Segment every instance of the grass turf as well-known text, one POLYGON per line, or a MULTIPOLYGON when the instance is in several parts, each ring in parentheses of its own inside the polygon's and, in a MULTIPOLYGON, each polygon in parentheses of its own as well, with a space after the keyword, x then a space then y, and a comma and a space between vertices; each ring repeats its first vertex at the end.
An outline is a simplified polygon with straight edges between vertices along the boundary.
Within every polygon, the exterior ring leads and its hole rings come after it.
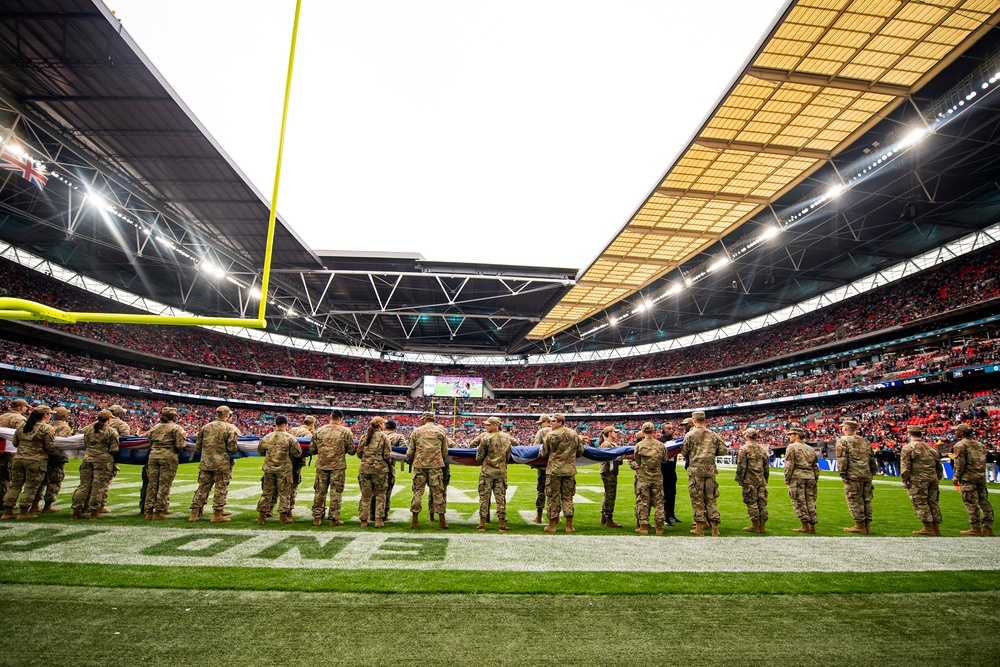
POLYGON ((983 623, 1000 615, 1000 592, 803 596, 727 596, 379 595, 80 588, 44 586, 5 586, 0 589, 11 624, 0 636, 0 663, 13 665, 98 664, 108 667, 123 665, 366 664, 651 664, 832 665, 995 664, 1000 638, 983 623))

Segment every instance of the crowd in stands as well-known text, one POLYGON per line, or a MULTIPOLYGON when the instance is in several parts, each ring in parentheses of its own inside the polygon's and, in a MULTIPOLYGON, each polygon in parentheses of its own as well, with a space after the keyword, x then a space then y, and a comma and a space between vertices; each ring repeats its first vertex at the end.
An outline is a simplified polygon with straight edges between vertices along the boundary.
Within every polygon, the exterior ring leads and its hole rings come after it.
MULTIPOLYGON (((205 330, 174 327, 101 324, 49 325, 130 350, 221 368, 309 379, 331 379, 370 385, 412 386, 424 375, 480 375, 496 388, 582 388, 609 387, 630 379, 649 379, 713 371, 759 362, 947 312, 958 307, 979 304, 1000 296, 996 275, 1000 269, 1000 253, 990 247, 829 307, 757 332, 676 351, 621 359, 572 364, 453 367, 399 361, 362 359, 330 355, 257 342, 205 330)), ((35 300, 62 309, 82 311, 139 312, 5 260, 0 260, 0 286, 13 296, 35 300)))

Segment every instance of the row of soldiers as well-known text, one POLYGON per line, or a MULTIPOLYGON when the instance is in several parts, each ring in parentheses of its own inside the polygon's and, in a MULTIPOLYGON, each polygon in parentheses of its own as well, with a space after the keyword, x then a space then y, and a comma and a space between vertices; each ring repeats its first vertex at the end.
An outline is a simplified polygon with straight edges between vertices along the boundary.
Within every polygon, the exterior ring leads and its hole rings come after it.
MULTIPOLYGON (((391 448, 407 446, 405 462, 413 466, 412 529, 417 529, 424 491, 428 489, 430 517, 438 516, 438 529, 446 529, 447 450, 451 441, 432 413, 425 413, 409 439, 397 432, 395 423, 375 416, 356 445, 339 409, 332 412, 330 423, 318 429, 312 416, 291 430, 281 414, 275 420, 275 429, 259 442, 263 473, 258 523, 263 524, 276 506, 282 523, 290 523, 304 454, 298 438, 309 438, 308 453, 317 458, 312 513, 314 525, 340 525, 348 454, 361 458, 358 479, 362 494, 359 515, 362 527, 385 525, 395 478, 391 448)), ((3 495, 3 518, 14 518, 13 508, 20 497, 18 518, 32 518, 44 484, 45 511, 51 511, 64 474, 65 456, 56 450, 53 438, 70 433, 65 409, 39 405, 26 417, 29 405, 18 398, 0 419, 0 425, 15 429, 14 441, 17 452, 10 460, 10 482, 3 495)), ((562 515, 567 533, 573 533, 576 460, 583 453, 584 440, 565 425, 564 415, 542 416, 534 441, 547 463, 539 471, 536 523, 547 507, 547 532, 555 532, 562 515)), ((706 427, 705 412, 697 411, 681 423, 685 430, 681 450, 689 476, 688 487, 694 516, 693 535, 719 534, 717 459, 729 450, 723 439, 706 427)), ((117 469, 112 455, 118 450, 118 436, 131 434, 121 406, 112 406, 83 430, 85 454, 80 471, 80 485, 73 496, 73 518, 80 518, 89 508, 91 520, 105 512, 108 489, 117 469)), ((228 406, 218 407, 215 420, 199 430, 195 444, 202 457, 189 521, 198 521, 214 487, 212 523, 230 522, 225 508, 239 434, 228 406)), ((629 464, 635 472, 636 532, 648 535, 651 512, 657 534, 662 534, 667 515, 664 504, 664 471, 672 460, 665 442, 673 431, 665 424, 662 439, 654 439, 654 424, 646 422, 629 464)), ((920 426, 910 426, 901 457, 901 476, 918 519, 925 526, 916 535, 940 535, 941 516, 937 488, 944 472, 938 451, 924 441, 920 426)), ((150 454, 144 473, 142 509, 149 521, 167 518, 170 490, 187 434, 176 422, 177 409, 164 407, 158 424, 149 431, 150 454)), ((836 446, 838 467, 854 524, 844 531, 871 535, 872 479, 878 468, 871 443, 857 434, 858 422, 846 419, 836 446)), ((970 527, 963 535, 992 535, 993 514, 986 487, 987 447, 972 438, 972 426, 960 423, 955 430, 960 439, 954 450, 954 477, 969 515, 970 527)), ((501 531, 510 530, 506 522, 507 462, 517 441, 502 429, 499 417, 489 417, 484 432, 470 443, 480 464, 480 530, 484 530, 494 501, 501 531)), ((815 450, 804 442, 805 430, 795 426, 786 431, 790 442, 785 454, 784 478, 800 525, 794 532, 815 534, 818 462, 815 450)), ((746 532, 765 533, 771 454, 758 441, 757 429, 749 428, 737 456, 736 476, 751 523, 746 532)), ((615 461, 600 466, 605 492, 601 524, 621 528, 613 519, 617 480, 615 461)), ((617 447, 616 429, 607 426, 599 437, 600 448, 617 447)))

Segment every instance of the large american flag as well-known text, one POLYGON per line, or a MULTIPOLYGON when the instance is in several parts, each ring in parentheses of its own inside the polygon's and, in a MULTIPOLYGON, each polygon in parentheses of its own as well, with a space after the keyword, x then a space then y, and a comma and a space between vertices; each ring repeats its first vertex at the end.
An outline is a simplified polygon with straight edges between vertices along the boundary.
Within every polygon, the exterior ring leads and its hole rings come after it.
POLYGON ((47 183, 47 177, 40 163, 25 155, 19 155, 5 147, 0 152, 0 168, 20 174, 26 180, 36 185, 42 190, 47 183))

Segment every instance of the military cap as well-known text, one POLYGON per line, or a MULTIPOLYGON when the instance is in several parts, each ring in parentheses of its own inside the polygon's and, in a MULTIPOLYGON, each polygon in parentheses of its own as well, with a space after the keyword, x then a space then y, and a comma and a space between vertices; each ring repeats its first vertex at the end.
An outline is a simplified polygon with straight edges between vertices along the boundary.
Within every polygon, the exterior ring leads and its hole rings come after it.
POLYGON ((178 410, 173 407, 163 407, 160 412, 160 416, 164 418, 170 418, 178 416, 178 410))
POLYGON ((498 426, 502 425, 502 422, 499 417, 494 416, 491 416, 486 420, 486 424, 494 424, 498 426))
POLYGON ((655 429, 653 422, 645 422, 642 426, 642 431, 645 433, 653 433, 655 429))
POLYGON ((314 416, 310 415, 304 418, 302 423, 305 424, 314 424, 316 423, 316 419, 314 416))
POLYGON ((47 414, 52 412, 52 409, 49 405, 41 404, 34 407, 33 411, 40 414, 47 414))
POLYGON ((856 420, 850 419, 844 419, 841 424, 855 429, 859 428, 859 424, 856 420))
POLYGON ((923 428, 918 425, 909 425, 906 430, 908 434, 911 434, 917 436, 923 436, 923 428))
POLYGON ((116 404, 109 407, 108 411, 112 413, 113 415, 118 416, 125 414, 126 410, 120 405, 116 404))
POLYGON ((342 419, 345 417, 344 416, 343 412, 339 409, 333 409, 331 412, 331 417, 335 419, 342 419))
POLYGON ((436 420, 436 418, 434 414, 430 412, 425 412, 421 414, 421 419, 426 422, 432 422, 436 420))
POLYGON ((285 415, 277 415, 274 419, 274 424, 277 426, 281 425, 285 425, 289 422, 285 415))
POLYGON ((609 434, 613 432, 619 432, 619 429, 612 425, 607 426, 603 428, 603 433, 605 434, 609 434))
POLYGON ((538 417, 537 423, 546 423, 551 421, 550 417, 546 414, 543 414, 538 417))
POLYGON ((757 439, 759 431, 755 428, 751 427, 745 430, 743 435, 747 438, 752 439, 757 439))
POLYGON ((23 399, 14 399, 11 403, 11 407, 28 407, 28 403, 23 399))
POLYGON ((232 410, 226 405, 221 405, 216 410, 216 414, 220 416, 225 416, 231 414, 232 410))
POLYGON ((557 413, 552 415, 551 420, 552 421, 554 421, 564 423, 566 422, 565 416, 559 413, 557 413))
POLYGON ((803 428, 799 427, 793 427, 786 430, 788 434, 796 434, 802 437, 806 436, 803 428))
POLYGON ((706 415, 704 411, 693 411, 691 417, 692 420, 706 420, 706 415))
POLYGON ((688 417, 679 422, 683 425, 688 425, 693 423, 692 417, 688 417))
POLYGON ((395 430, 397 427, 397 423, 393 420, 390 419, 385 422, 385 425, 386 429, 391 430, 395 430))
POLYGON ((53 409, 53 414, 60 419, 64 419, 70 415, 70 411, 66 407, 62 406, 58 406, 53 409))
POLYGON ((973 432, 973 428, 970 424, 966 423, 961 423, 955 426, 955 431, 960 432, 971 433, 973 432))

